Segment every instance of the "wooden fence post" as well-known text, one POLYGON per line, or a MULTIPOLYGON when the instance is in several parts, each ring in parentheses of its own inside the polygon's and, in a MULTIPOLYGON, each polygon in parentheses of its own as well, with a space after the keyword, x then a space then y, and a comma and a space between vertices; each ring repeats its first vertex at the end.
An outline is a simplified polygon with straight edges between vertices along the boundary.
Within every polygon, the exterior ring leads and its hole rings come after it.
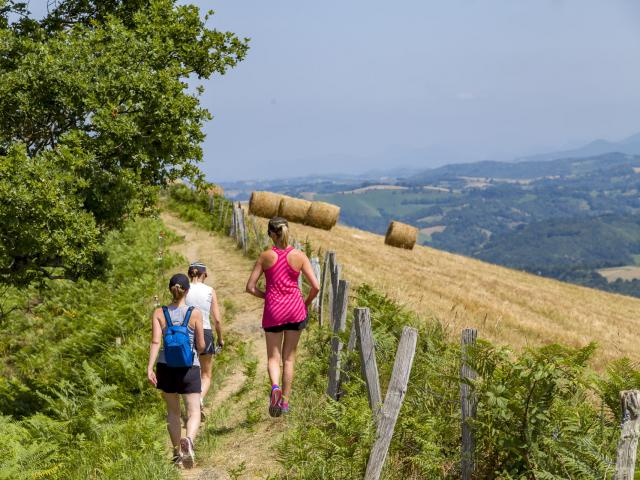
POLYGON ((246 218, 244 209, 239 205, 240 220, 242 236, 243 253, 247 256, 248 250, 248 236, 246 218))
POLYGON ((635 477, 635 468, 638 445, 638 441, 640 436, 640 390, 629 390, 620 392, 620 396, 622 413, 621 434, 617 449, 616 473, 613 480, 633 480, 635 477))
POLYGON ((333 328, 333 334, 331 342, 331 350, 329 364, 329 377, 327 391, 327 395, 337 401, 340 381, 340 360, 343 344, 338 335, 345 331, 348 302, 349 283, 344 280, 340 280, 336 301, 338 308, 334 310, 337 316, 333 320, 332 324, 333 328))
POLYGON ((236 245, 240 247, 241 241, 241 231, 240 216, 240 212, 238 207, 234 205, 235 223, 235 231, 236 245))
MULTIPOLYGON (((313 256, 310 261, 311 265, 314 275, 319 282, 321 281, 321 269, 319 259, 317 256, 313 256)), ((319 304, 321 293, 321 291, 314 299, 312 303, 312 309, 317 312, 319 308, 319 304)))
POLYGON ((210 194, 209 197, 209 213, 212 213, 213 211, 215 201, 214 196, 210 194))
POLYGON ((476 373, 468 364, 468 358, 467 351, 469 346, 475 345, 477 338, 477 329, 463 329, 461 339, 461 355, 462 353, 460 390, 462 417, 462 434, 461 457, 461 476, 462 480, 471 480, 475 467, 475 442, 473 429, 468 420, 475 418, 476 412, 476 398, 471 392, 471 388, 468 382, 476 378, 476 373))
POLYGON ((230 233, 229 235, 235 239, 237 239, 236 232, 236 215, 235 204, 232 204, 232 213, 231 222, 230 233))
POLYGON ((330 277, 330 271, 332 270, 332 266, 335 261, 335 252, 329 251, 325 254, 324 262, 324 266, 321 273, 320 284, 319 300, 318 311, 319 323, 321 327, 323 325, 323 321, 324 313, 326 309, 325 305, 326 305, 325 299, 327 287, 326 286, 327 281, 329 281, 330 277))
POLYGON ((223 199, 220 203, 219 208, 218 229, 223 228, 223 213, 225 209, 225 203, 223 199))
POLYGON ((375 345, 372 333, 370 317, 370 313, 368 308, 356 308, 354 318, 355 327, 359 345, 362 373, 367 386, 369 404, 372 410, 374 417, 377 421, 379 411, 381 403, 381 393, 377 363, 375 355, 375 345))
POLYGON ((255 216, 251 215, 250 214, 249 219, 256 241, 257 244, 260 251, 264 250, 264 248, 261 234, 259 233, 255 219, 255 216))
POLYGON ((333 321, 338 315, 337 309, 339 308, 339 303, 335 300, 337 299, 339 283, 341 274, 341 265, 334 261, 332 270, 330 272, 331 287, 330 292, 330 304, 332 307, 330 313, 330 318, 331 326, 333 321))
POLYGON ((240 216, 240 212, 238 207, 234 205, 235 223, 235 234, 236 244, 237 246, 241 246, 241 233, 240 216))
MULTIPOLYGON (((348 341, 347 348, 348 357, 344 367, 341 372, 341 378, 340 385, 350 382, 350 376, 352 368, 351 355, 355 349, 357 341, 356 323, 355 318, 351 325, 350 333, 348 341)), ((340 399, 344 393, 341 388, 339 388, 338 395, 338 399, 340 399)))
MULTIPOLYGON (((223 210, 224 212, 224 216, 223 214, 221 228, 224 230, 226 224, 228 212, 229 212, 229 207, 228 209, 226 205, 223 210)), ((232 205, 231 208, 233 208, 232 205)))
POLYGON ((367 465, 365 476, 365 480, 379 480, 392 438, 396 422, 406 393, 416 348, 418 334, 416 329, 405 326, 402 333, 398 347, 390 380, 378 425, 376 439, 371 451, 367 465))

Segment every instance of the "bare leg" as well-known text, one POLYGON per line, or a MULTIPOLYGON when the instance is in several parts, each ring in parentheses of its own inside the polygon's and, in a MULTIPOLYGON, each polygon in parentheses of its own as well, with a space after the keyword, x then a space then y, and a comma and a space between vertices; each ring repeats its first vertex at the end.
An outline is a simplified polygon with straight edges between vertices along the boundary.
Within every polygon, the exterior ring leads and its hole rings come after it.
POLYGON ((162 394, 167 406, 167 427, 170 437, 174 449, 179 448, 181 434, 180 413, 180 406, 179 395, 176 393, 167 393, 163 392, 162 394))
POLYGON ((265 332, 268 361, 268 372, 272 385, 280 385, 280 367, 282 356, 282 346, 283 332, 265 332))
POLYGON ((294 374, 294 367, 297 347, 302 331, 293 331, 289 330, 284 332, 284 339, 282 351, 283 361, 283 379, 282 383, 283 395, 288 399, 290 395, 291 391, 294 374))
POLYGON ((199 355, 201 374, 201 399, 204 400, 207 394, 210 387, 212 375, 213 355, 209 354, 205 355, 199 355))
POLYGON ((201 422, 200 405, 200 394, 198 393, 183 394, 186 405, 187 413, 188 417, 186 429, 186 436, 190 438, 195 444, 195 439, 201 422))

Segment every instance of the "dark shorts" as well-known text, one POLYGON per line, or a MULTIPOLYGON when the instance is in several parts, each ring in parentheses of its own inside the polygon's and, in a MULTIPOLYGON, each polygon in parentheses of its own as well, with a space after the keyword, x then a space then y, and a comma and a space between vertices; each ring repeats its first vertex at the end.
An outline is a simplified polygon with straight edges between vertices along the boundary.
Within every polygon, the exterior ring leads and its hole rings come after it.
POLYGON ((169 367, 163 363, 156 363, 157 388, 166 393, 177 393, 181 394, 196 393, 201 393, 201 385, 200 366, 184 367, 169 367))
POLYGON ((300 331, 305 329, 308 323, 308 319, 303 320, 305 321, 294 323, 288 323, 276 326, 263 328, 265 332, 271 332, 275 333, 280 332, 287 330, 294 331, 300 331))
POLYGON ((213 334, 212 329, 204 329, 205 351, 199 354, 202 355, 211 355, 215 353, 214 338, 213 334))

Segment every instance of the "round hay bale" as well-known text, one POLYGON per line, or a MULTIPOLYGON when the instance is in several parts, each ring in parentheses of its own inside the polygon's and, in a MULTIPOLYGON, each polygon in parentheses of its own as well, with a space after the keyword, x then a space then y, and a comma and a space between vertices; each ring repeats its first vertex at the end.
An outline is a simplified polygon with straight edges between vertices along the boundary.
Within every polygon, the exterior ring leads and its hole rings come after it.
POLYGON ((385 244, 396 247, 408 249, 412 249, 417 241, 418 231, 416 227, 396 221, 391 221, 387 230, 385 238, 385 244))
POLYGON ((207 189, 207 194, 210 196, 224 196, 224 188, 219 185, 212 185, 211 187, 207 189))
POLYGON ((310 226, 326 230, 330 230, 338 221, 340 213, 340 207, 324 202, 316 201, 312 202, 305 219, 305 223, 310 226))
POLYGON ((271 192, 261 191, 253 191, 249 203, 249 213, 253 215, 265 218, 272 218, 278 215, 278 212, 282 196, 271 192))
POLYGON ((278 215, 286 219, 291 222, 300 223, 304 223, 308 211, 311 206, 311 202, 307 200, 295 198, 287 196, 282 196, 279 207, 278 215))

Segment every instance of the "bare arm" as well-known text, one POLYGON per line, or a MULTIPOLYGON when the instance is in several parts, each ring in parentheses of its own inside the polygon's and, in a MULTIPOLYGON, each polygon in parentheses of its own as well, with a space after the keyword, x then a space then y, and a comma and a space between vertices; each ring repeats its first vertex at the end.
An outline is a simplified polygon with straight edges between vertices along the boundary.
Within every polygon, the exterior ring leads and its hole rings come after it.
POLYGON ((148 379, 152 385, 157 386, 157 379, 154 370, 154 366, 159 352, 162 333, 162 328, 160 318, 162 310, 160 309, 156 309, 153 314, 151 320, 151 329, 152 331, 147 372, 148 379))
POLYGON ((221 320, 221 316, 217 296, 214 289, 212 292, 212 298, 210 310, 210 317, 213 321, 213 323, 216 333, 217 341, 218 345, 223 346, 224 344, 222 333, 221 320))
POLYGON ((201 311, 195 308, 192 313, 192 319, 194 322, 194 337, 196 349, 198 353, 203 353, 206 347, 205 342, 204 336, 203 321, 203 317, 201 311))
POLYGON ((302 273, 306 279, 310 286, 310 290, 306 300, 305 299, 305 304, 308 308, 310 306, 313 300, 319 292, 319 283, 314 274, 313 269, 309 260, 307 256, 303 254, 303 258, 302 273))
POLYGON ((247 292, 259 298, 264 299, 266 293, 257 287, 257 283, 259 279, 263 272, 263 263, 262 265, 263 256, 261 255, 256 262, 252 271, 246 286, 246 292, 247 292))

